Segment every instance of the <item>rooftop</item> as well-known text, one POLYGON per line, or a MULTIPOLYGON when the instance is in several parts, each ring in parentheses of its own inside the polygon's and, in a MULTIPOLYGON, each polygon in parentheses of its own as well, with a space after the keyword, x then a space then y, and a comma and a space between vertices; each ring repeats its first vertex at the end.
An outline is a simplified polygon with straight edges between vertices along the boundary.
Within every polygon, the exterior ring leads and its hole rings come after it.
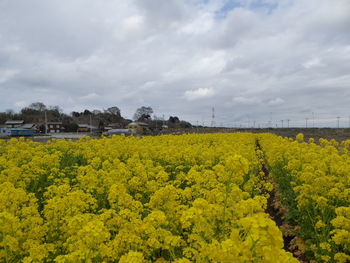
POLYGON ((98 127, 92 126, 94 125, 84 124, 78 124, 78 127, 81 128, 90 128, 95 129, 98 127))
POLYGON ((62 125, 62 122, 47 122, 48 125, 53 124, 62 125))
POLYGON ((13 124, 23 124, 24 122, 24 120, 9 120, 5 122, 6 125, 13 124))
POLYGON ((27 124, 25 124, 21 126, 21 128, 28 129, 29 127, 29 129, 34 127, 35 125, 36 124, 29 123, 27 124))
POLYGON ((143 126, 148 126, 148 124, 141 122, 131 122, 133 123, 129 123, 128 126, 134 125, 143 126))

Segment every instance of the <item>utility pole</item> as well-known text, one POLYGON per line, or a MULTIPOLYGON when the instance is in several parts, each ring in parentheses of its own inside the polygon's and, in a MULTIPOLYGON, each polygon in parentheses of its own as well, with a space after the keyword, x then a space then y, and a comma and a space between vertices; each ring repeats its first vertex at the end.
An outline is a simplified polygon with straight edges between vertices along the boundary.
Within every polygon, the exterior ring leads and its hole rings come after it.
POLYGON ((284 123, 284 120, 281 120, 282 128, 284 128, 284 124, 283 126, 284 123))
POLYGON ((212 116, 211 127, 214 127, 215 125, 215 110, 213 106, 212 109, 212 116))
POLYGON ((47 113, 45 109, 45 136, 47 133, 47 113))
POLYGON ((304 119, 306 120, 306 128, 308 128, 308 118, 304 119))
POLYGON ((313 129, 315 126, 315 121, 314 116, 314 112, 312 112, 312 116, 313 124, 313 129))
POLYGON ((337 117, 337 127, 339 130, 340 117, 337 117))
POLYGON ((92 115, 91 117, 92 114, 89 115, 90 119, 90 134, 92 134, 92 115))
POLYGON ((289 125, 290 119, 287 119, 287 125, 288 129, 290 126, 289 125))

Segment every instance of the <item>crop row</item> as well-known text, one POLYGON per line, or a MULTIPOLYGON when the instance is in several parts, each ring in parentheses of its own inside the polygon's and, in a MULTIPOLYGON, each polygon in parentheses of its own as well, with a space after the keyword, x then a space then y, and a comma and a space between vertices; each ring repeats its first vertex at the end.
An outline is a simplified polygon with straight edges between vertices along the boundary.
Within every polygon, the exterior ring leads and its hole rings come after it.
POLYGON ((350 161, 349 148, 350 140, 339 143, 334 140, 329 141, 322 139, 316 144, 312 138, 306 143, 301 133, 295 141, 284 138, 267 135, 261 137, 261 143, 273 177, 276 183, 282 204, 286 209, 286 219, 287 223, 297 227, 295 233, 300 239, 299 246, 308 258, 317 262, 350 262, 350 161))

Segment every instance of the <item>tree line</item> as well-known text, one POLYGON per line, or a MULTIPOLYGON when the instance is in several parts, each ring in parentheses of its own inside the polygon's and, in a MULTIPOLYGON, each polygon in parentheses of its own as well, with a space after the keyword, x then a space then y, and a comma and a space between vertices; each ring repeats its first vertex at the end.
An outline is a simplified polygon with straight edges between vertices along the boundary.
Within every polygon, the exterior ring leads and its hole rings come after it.
POLYGON ((147 122, 152 127, 161 127, 162 125, 166 125, 170 127, 191 127, 191 124, 185 121, 181 121, 177 116, 170 116, 168 120, 163 120, 152 118, 153 111, 152 107, 144 106, 138 108, 133 116, 133 120, 127 119, 122 117, 120 108, 116 106, 112 106, 102 110, 97 109, 93 110, 86 109, 80 112, 78 111, 73 111, 69 114, 64 113, 62 109, 58 106, 47 106, 41 102, 35 102, 17 112, 11 110, 7 110, 4 112, 0 112, 0 124, 4 123, 8 120, 23 120, 27 123, 45 124, 45 117, 48 122, 54 121, 58 121, 62 122, 62 125, 67 132, 73 132, 77 130, 79 124, 91 124, 101 130, 107 125, 113 124, 119 128, 125 128, 127 124, 133 121, 138 121, 147 122))

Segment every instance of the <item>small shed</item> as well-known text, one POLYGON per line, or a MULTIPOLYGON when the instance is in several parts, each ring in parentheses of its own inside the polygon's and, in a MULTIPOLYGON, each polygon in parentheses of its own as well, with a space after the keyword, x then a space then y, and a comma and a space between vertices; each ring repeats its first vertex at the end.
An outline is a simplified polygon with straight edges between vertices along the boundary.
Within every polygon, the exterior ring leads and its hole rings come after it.
POLYGON ((149 129, 148 124, 141 122, 133 122, 129 124, 128 123, 128 127, 132 134, 136 134, 141 135, 149 133, 149 129))

